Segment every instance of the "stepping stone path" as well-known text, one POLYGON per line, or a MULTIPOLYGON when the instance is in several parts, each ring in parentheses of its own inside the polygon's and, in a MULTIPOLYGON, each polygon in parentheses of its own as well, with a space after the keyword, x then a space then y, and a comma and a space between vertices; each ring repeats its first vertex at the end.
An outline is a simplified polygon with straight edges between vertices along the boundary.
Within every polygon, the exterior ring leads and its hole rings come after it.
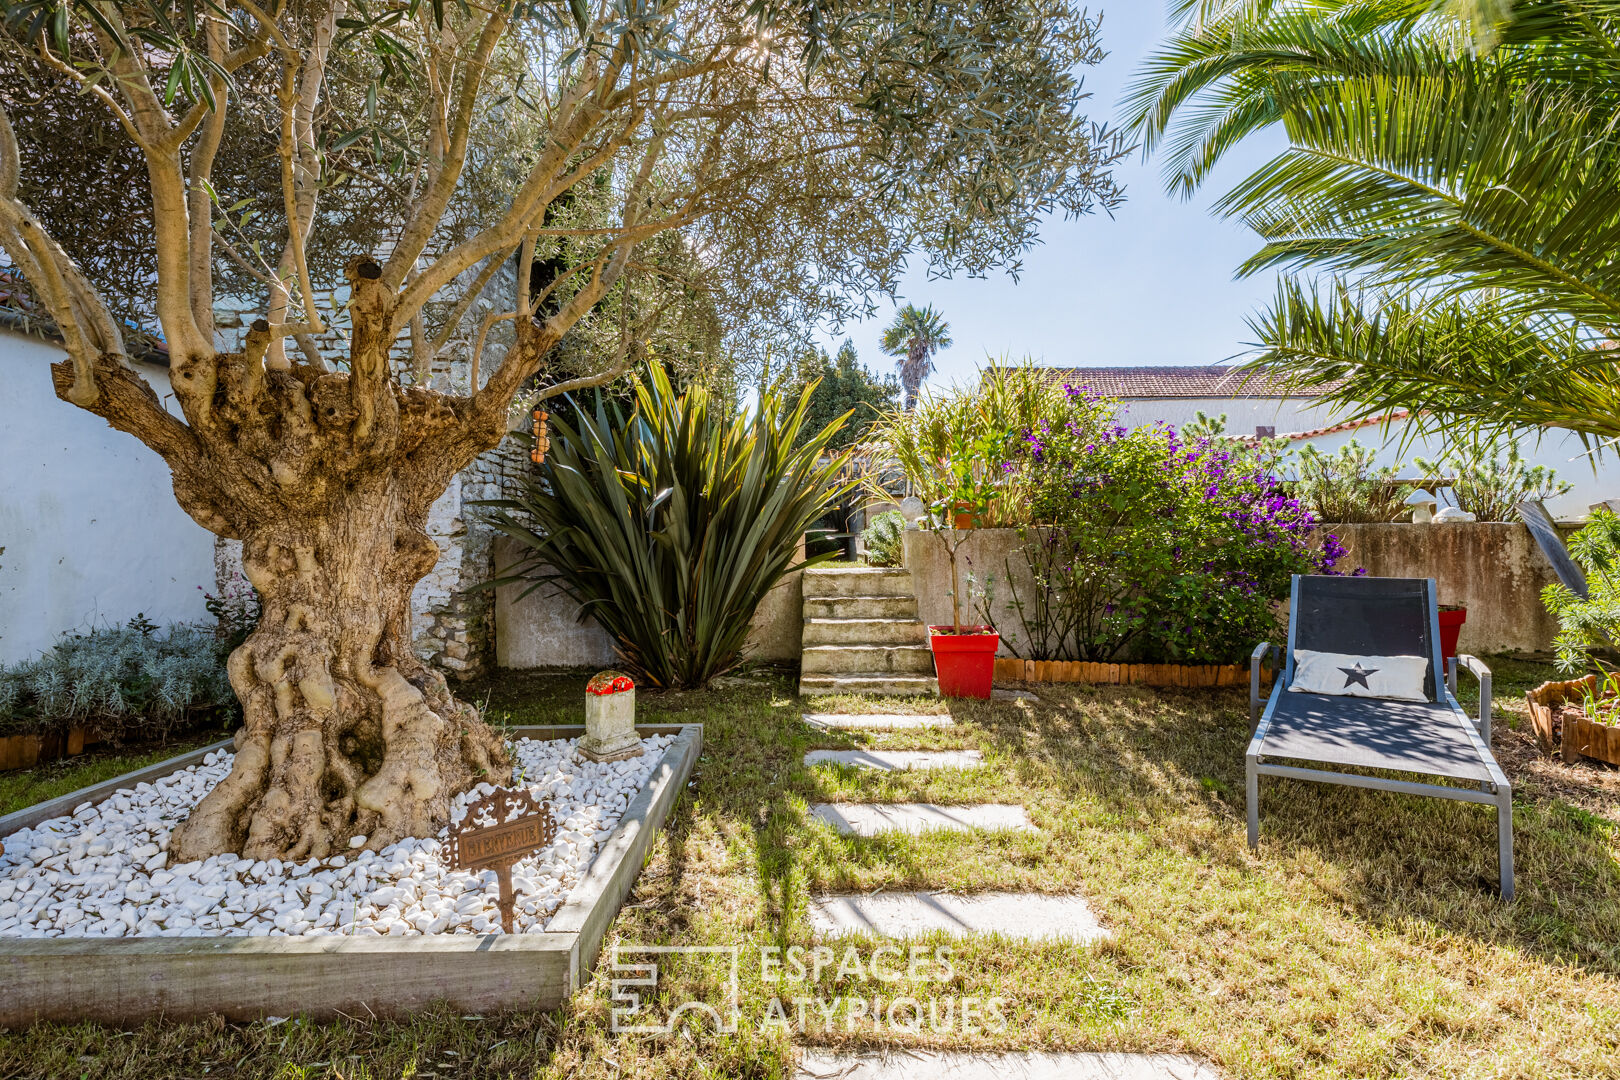
POLYGON ((938 728, 954 726, 954 720, 948 715, 908 714, 851 714, 807 713, 802 715, 805 721, 815 727, 842 730, 892 730, 938 728))
POLYGON ((814 930, 825 935, 866 931, 882 937, 905 938, 940 931, 960 935, 975 933, 999 933, 1015 939, 1075 941, 1088 944, 1109 936, 1082 897, 1008 893, 961 895, 946 893, 913 892, 826 896, 810 900, 809 915, 814 930))
POLYGON ((882 771, 934 770, 949 769, 980 769, 984 763, 982 752, 976 751, 900 751, 878 750, 837 751, 819 750, 807 753, 803 760, 806 767, 824 763, 850 765, 882 771))
POLYGON ((904 1051, 887 1053, 837 1054, 814 1050, 805 1052, 797 1072, 797 1080, 983 1080, 991 1077, 1008 1080, 1220 1080, 1220 1073, 1192 1058, 1165 1054, 1083 1053, 998 1053, 980 1054, 904 1051))
POLYGON ((822 803, 811 807, 812 816, 831 825, 844 835, 875 837, 886 832, 899 832, 914 835, 937 830, 965 831, 974 830, 1002 830, 1035 831, 1022 806, 999 804, 952 806, 900 803, 886 804, 822 803))

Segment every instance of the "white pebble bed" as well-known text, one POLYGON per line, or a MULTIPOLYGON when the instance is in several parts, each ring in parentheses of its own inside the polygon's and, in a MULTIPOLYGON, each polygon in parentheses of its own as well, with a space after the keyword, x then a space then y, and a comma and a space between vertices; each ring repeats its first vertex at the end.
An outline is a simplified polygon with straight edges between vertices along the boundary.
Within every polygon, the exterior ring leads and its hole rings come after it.
MULTIPOLYGON (((0 937, 162 936, 399 935, 501 932, 495 872, 458 871, 446 866, 444 837, 401 841, 379 852, 357 850, 308 862, 253 861, 230 855, 170 866, 166 852, 172 830, 201 798, 229 773, 232 753, 210 753, 203 763, 114 794, 103 802, 0 838, 0 937)), ((539 933, 581 878, 596 851, 642 788, 673 736, 643 738, 642 756, 613 764, 575 758, 575 740, 516 740, 514 780, 548 803, 559 832, 553 845, 513 866, 517 932, 539 933)), ((468 804, 494 789, 485 783, 457 798, 451 816, 459 821, 468 804)))

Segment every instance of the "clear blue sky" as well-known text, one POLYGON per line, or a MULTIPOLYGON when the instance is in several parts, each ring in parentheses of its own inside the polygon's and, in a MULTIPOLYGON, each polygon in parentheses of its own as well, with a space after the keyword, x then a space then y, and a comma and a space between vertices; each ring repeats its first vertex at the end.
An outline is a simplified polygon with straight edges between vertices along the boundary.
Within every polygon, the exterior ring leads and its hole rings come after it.
MULTIPOLYGON (((1251 339, 1244 317, 1264 305, 1275 287, 1272 273, 1237 281, 1234 269, 1259 246, 1256 237, 1239 223, 1216 219, 1207 210, 1216 197, 1281 146, 1281 136, 1241 148, 1191 203, 1165 195, 1156 159, 1144 163, 1138 153, 1115 170, 1127 196, 1112 218, 1101 212, 1076 220, 1048 219, 1041 231, 1043 242, 1024 258, 1024 271, 1017 284, 1000 272, 987 279, 930 280, 918 264, 902 283, 903 302, 932 303, 945 314, 955 345, 937 356, 934 385, 968 381, 989 355, 1029 356, 1045 364, 1199 364, 1219 362, 1241 352, 1251 339)), ((1163 0, 1118 0, 1103 9, 1102 38, 1109 55, 1099 66, 1083 70, 1090 118, 1116 122, 1120 97, 1142 59, 1156 47, 1164 31, 1163 0)), ((866 365, 876 371, 894 371, 877 344, 895 309, 884 303, 877 318, 845 327, 866 365)), ((841 339, 827 335, 830 349, 841 339)))

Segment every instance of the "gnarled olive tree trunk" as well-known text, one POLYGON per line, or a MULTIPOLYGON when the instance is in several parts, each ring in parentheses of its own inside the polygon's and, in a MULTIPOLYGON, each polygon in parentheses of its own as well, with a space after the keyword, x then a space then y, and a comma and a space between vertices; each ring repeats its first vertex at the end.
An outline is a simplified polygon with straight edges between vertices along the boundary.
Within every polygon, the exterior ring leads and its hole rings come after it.
POLYGON ((179 862, 231 850, 253 859, 308 859, 348 850, 351 836, 364 835, 373 850, 412 836, 431 836, 448 822, 451 797, 482 780, 506 781, 511 773, 500 741, 470 706, 453 698, 442 675, 422 664, 410 650, 410 590, 434 565, 439 552, 392 478, 379 475, 304 518, 255 529, 244 538, 244 570, 262 600, 258 629, 230 656, 229 674, 245 713, 232 772, 199 805, 171 840, 171 856, 179 862))
MULTIPOLYGON (((243 542, 245 572, 262 599, 258 627, 229 660, 229 675, 245 714, 232 771, 197 807, 171 838, 170 858, 185 862, 231 851, 253 859, 303 860, 346 850, 356 835, 373 851, 407 837, 431 836, 448 823, 451 799, 479 781, 508 782, 512 768, 500 738, 411 651, 411 589, 436 563, 439 549, 424 530, 429 509, 457 472, 505 436, 507 402, 557 337, 528 323, 512 348, 522 353, 472 396, 456 397, 399 384, 390 371, 389 302, 375 263, 362 260, 351 272, 353 325, 346 372, 306 363, 265 363, 271 327, 256 322, 241 353, 220 353, 170 369, 187 423, 166 412, 146 382, 111 355, 95 361, 96 398, 88 408, 159 452, 171 468, 177 501, 205 529, 243 542)), ((79 373, 66 361, 53 368, 57 392, 66 398, 79 373)))

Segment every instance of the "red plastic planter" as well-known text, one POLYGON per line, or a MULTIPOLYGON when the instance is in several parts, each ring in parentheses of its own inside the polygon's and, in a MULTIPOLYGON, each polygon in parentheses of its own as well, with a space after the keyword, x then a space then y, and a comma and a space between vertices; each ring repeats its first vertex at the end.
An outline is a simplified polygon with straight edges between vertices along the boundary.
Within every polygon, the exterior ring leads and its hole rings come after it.
POLYGON ((930 625, 930 642, 935 661, 939 691, 942 696, 987 699, 991 698, 995 655, 999 646, 999 635, 986 626, 962 626, 963 633, 952 633, 952 627, 930 625))
POLYGON ((1457 655, 1457 651, 1461 628, 1466 619, 1466 608, 1458 607, 1453 609, 1442 608, 1438 614, 1438 618, 1443 660, 1448 660, 1457 655))

